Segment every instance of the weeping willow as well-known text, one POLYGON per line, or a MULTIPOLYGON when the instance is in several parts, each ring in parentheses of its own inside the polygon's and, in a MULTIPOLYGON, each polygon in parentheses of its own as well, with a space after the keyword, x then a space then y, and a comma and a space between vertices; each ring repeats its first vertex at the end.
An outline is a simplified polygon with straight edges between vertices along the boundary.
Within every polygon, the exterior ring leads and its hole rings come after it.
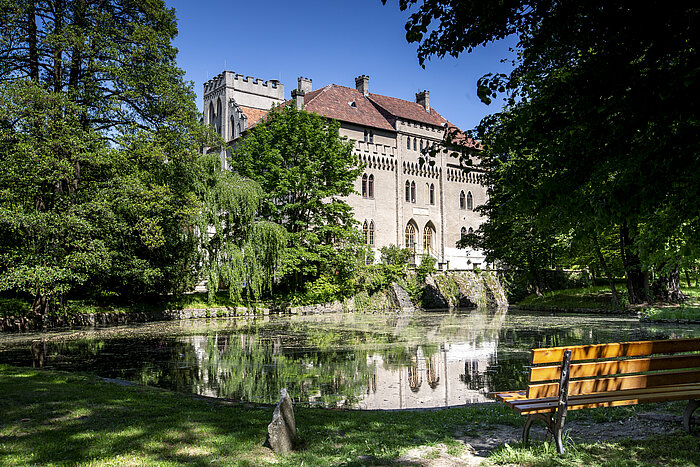
POLYGON ((221 285, 228 287, 230 298, 235 301, 258 301, 265 290, 271 290, 280 261, 281 253, 287 242, 286 231, 281 225, 258 219, 258 211, 265 194, 257 183, 221 168, 218 156, 207 155, 201 158, 202 182, 200 193, 202 208, 198 226, 201 248, 203 256, 202 265, 203 274, 208 280, 208 292, 210 302, 221 285))

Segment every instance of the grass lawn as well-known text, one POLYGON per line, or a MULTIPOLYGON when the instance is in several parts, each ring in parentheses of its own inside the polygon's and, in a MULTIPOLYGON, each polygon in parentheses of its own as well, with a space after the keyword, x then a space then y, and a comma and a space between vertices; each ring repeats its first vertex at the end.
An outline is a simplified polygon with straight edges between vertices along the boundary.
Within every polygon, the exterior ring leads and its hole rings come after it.
POLYGON ((683 320, 700 321, 700 287, 683 287, 682 291, 688 298, 684 303, 678 304, 658 304, 646 307, 641 310, 642 316, 652 321, 669 320, 683 320))
MULTIPOLYGON (((362 412, 295 408, 301 444, 297 452, 279 457, 263 446, 272 408, 251 408, 223 401, 203 399, 156 389, 107 383, 91 376, 0 366, 0 465, 217 465, 391 465, 412 448, 425 447, 427 461, 436 456, 438 446, 445 447, 450 455, 459 456, 467 449, 455 435, 486 436, 495 425, 520 427, 524 420, 499 403, 433 411, 362 412)), ((489 456, 488 463, 527 465, 700 465, 700 442, 696 435, 674 433, 647 440, 571 445, 564 457, 557 456, 550 444, 502 446, 489 456)), ((617 408, 590 412, 597 417, 627 417, 636 408, 617 408)), ((581 411, 570 413, 571 418, 590 416, 581 411)))
MULTIPOLYGON (((584 309, 594 309, 606 311, 623 311, 626 307, 622 304, 614 304, 612 301, 612 294, 609 286, 593 286, 585 288, 558 290, 546 293, 539 297, 535 295, 528 296, 518 304, 528 307, 534 307, 545 310, 584 309)), ((618 287, 618 296, 622 295, 625 287, 618 287)))

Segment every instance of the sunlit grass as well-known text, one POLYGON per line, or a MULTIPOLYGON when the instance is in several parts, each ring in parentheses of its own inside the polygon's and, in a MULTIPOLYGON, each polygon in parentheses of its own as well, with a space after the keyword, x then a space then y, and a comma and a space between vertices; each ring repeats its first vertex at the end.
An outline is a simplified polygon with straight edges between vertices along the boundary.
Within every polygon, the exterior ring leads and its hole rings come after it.
POLYGON ((534 307, 545 310, 559 310, 586 309, 608 311, 621 311, 625 309, 626 293, 623 288, 617 290, 621 302, 617 304, 613 303, 613 297, 609 286, 592 286, 587 288, 567 289, 548 292, 540 296, 532 295, 527 297, 518 304, 527 307, 534 307))
POLYGON ((700 287, 681 287, 682 291, 688 299, 684 302, 679 304, 656 304, 652 306, 644 307, 641 311, 642 316, 646 319, 652 321, 664 321, 668 320, 677 321, 681 321, 685 320, 692 321, 700 321, 700 287))
MULTIPOLYGON (((267 426, 272 417, 272 407, 256 407, 200 398, 153 388, 122 386, 103 382, 96 377, 0 366, 0 465, 57 464, 97 466, 120 465, 290 465, 390 465, 410 450, 421 449, 427 462, 443 451, 452 456, 461 456, 466 449, 457 436, 487 436, 496 425, 508 425, 517 433, 524 420, 502 404, 477 405, 451 409, 423 411, 342 411, 295 408, 300 441, 299 449, 287 456, 278 456, 264 446, 267 426)), ((551 444, 517 445, 500 448, 489 457, 489 462, 528 465, 609 465, 607 461, 621 465, 700 465, 700 444, 697 437, 676 433, 648 441, 569 444, 565 457, 559 457, 551 444)), ((594 416, 607 421, 622 420, 634 415, 635 407, 571 412, 570 420, 595 420, 594 416)), ((680 413, 682 404, 673 406, 673 413, 680 413)))

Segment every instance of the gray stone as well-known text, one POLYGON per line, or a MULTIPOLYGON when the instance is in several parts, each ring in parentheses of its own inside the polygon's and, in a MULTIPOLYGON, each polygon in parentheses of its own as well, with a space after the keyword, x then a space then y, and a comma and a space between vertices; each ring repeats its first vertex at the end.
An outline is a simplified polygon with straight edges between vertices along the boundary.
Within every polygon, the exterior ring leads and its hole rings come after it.
POLYGON ((281 389, 281 398, 274 410, 272 421, 268 426, 268 433, 267 442, 275 452, 285 454, 293 450, 295 439, 296 441, 296 427, 292 401, 285 389, 281 389))

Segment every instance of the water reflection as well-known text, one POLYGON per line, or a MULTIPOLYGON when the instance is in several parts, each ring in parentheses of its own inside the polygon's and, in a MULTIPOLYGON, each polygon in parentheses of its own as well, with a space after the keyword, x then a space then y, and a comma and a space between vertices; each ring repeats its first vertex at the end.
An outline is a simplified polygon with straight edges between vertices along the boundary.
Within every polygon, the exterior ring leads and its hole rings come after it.
POLYGON ((700 326, 645 326, 630 318, 597 316, 548 316, 503 309, 447 313, 423 313, 375 315, 343 314, 245 319, 199 320, 18 336, 0 335, 0 363, 90 372, 105 377, 126 379, 140 383, 209 396, 268 403, 275 402, 282 387, 286 387, 295 401, 312 405, 381 409, 452 406, 487 401, 486 392, 523 387, 526 383, 529 348, 542 346, 660 338, 700 336, 700 326))

